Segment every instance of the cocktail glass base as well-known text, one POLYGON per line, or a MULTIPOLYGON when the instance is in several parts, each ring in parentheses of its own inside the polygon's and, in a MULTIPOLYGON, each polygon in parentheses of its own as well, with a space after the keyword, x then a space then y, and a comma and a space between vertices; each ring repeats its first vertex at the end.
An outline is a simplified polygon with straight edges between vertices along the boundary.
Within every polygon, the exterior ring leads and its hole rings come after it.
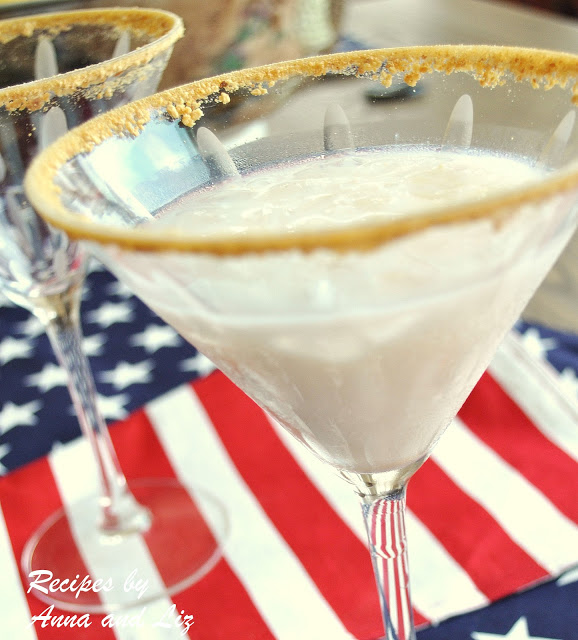
POLYGON ((150 516, 148 527, 143 531, 132 531, 121 534, 107 534, 94 524, 99 514, 99 501, 95 498, 83 500, 61 509, 48 518, 29 540, 23 552, 21 565, 29 591, 43 601, 68 611, 87 613, 105 613, 129 608, 178 593, 199 580, 213 568, 222 556, 223 545, 228 535, 229 525, 224 506, 213 496, 204 490, 186 487, 174 479, 150 478, 129 482, 131 492, 138 503, 146 508, 150 516))

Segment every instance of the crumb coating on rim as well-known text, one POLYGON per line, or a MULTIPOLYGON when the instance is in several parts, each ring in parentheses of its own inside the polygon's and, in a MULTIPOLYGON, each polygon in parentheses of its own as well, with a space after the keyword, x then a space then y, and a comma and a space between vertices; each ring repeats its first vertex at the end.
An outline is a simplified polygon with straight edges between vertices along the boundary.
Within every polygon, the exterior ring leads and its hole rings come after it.
POLYGON ((72 238, 117 245, 130 250, 157 251, 173 250, 228 255, 297 249, 304 252, 324 248, 338 251, 371 250, 386 242, 437 225, 462 223, 487 217, 498 227, 512 214, 513 208, 563 192, 578 188, 578 170, 545 180, 526 189, 472 203, 366 226, 354 226, 344 229, 289 235, 277 234, 248 235, 241 238, 223 237, 205 239, 164 228, 161 233, 155 227, 126 229, 104 225, 67 211, 60 202, 59 189, 52 181, 59 167, 75 156, 85 153, 112 136, 137 136, 154 114, 160 111, 187 126, 193 126, 203 115, 203 103, 227 100, 222 97, 244 88, 261 95, 278 82, 296 76, 319 77, 331 72, 347 75, 374 77, 388 87, 396 75, 413 87, 425 74, 466 72, 475 77, 482 87, 496 87, 512 79, 516 82, 529 82, 534 89, 547 91, 556 86, 569 89, 570 104, 578 104, 578 56, 559 52, 509 47, 466 45, 436 45, 335 54, 279 63, 230 73, 201 80, 156 94, 95 118, 62 138, 33 162, 26 181, 27 194, 42 215, 52 224, 66 231, 72 238))
POLYGON ((172 46, 185 33, 181 18, 167 11, 132 8, 128 9, 111 8, 42 14, 0 21, 0 44, 6 45, 18 37, 31 37, 37 33, 50 37, 71 29, 75 26, 111 26, 119 35, 126 30, 135 35, 150 37, 151 42, 122 56, 48 78, 0 89, 0 106, 10 112, 22 110, 35 111, 45 108, 51 98, 71 95, 80 92, 88 99, 108 97, 135 79, 131 76, 130 81, 123 73, 129 68, 142 69, 160 53, 172 46), (93 87, 94 95, 90 94, 93 87))

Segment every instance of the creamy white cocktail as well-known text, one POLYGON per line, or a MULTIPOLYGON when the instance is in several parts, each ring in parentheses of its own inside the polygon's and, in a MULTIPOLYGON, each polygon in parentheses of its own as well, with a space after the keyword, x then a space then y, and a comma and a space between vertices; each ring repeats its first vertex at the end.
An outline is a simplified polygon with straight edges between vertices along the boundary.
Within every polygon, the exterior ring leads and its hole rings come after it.
MULTIPOLYGON (((485 220, 450 226, 402 239, 374 251, 337 255, 321 250, 311 254, 289 252, 276 256, 245 256, 227 259, 202 256, 190 258, 197 302, 186 300, 177 306, 155 302, 158 312, 213 360, 234 381, 317 454, 338 468, 365 473, 400 469, 424 457, 441 431, 447 426, 482 373, 503 334, 519 313, 535 280, 535 261, 551 260, 549 243, 538 251, 521 251, 543 222, 543 212, 536 210, 500 222, 485 220)), ((339 153, 231 178, 216 186, 187 195, 162 214, 156 224, 209 237, 225 229, 240 237, 255 231, 285 233, 333 229, 353 224, 371 224, 491 196, 536 181, 544 172, 517 159, 488 154, 393 148, 389 150, 339 153)))

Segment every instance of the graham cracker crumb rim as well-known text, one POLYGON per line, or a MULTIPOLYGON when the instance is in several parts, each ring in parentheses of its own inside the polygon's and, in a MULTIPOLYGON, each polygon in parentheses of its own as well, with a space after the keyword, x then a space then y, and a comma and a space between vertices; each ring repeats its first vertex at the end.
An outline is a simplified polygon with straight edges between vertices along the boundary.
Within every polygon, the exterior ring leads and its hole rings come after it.
POLYGON ((53 96, 59 97, 73 94, 78 91, 96 85, 105 84, 108 80, 119 76, 128 66, 137 67, 142 66, 175 43, 185 33, 181 17, 168 11, 157 9, 135 8, 110 8, 78 10, 34 15, 0 21, 0 42, 7 43, 18 37, 30 37, 35 31, 45 31, 49 34, 64 31, 70 23, 70 19, 74 17, 74 24, 88 25, 93 24, 112 25, 120 30, 125 29, 131 30, 135 33, 148 33, 155 39, 147 44, 115 58, 47 78, 14 85, 0 89, 0 106, 9 111, 25 110, 36 111, 43 109, 53 96))
POLYGON ((380 80, 387 82, 388 74, 405 74, 411 84, 427 72, 453 73, 465 70, 475 76, 483 86, 495 86, 502 83, 505 74, 515 75, 515 82, 529 81, 537 90, 549 90, 555 85, 570 88, 571 102, 575 102, 578 79, 578 56, 559 52, 520 48, 470 45, 441 45, 435 46, 386 49, 320 56, 243 70, 198 81, 157 94, 90 121, 64 137, 33 162, 26 181, 27 193, 42 215, 52 224, 64 230, 73 238, 104 244, 114 244, 124 249, 147 251, 183 251, 224 255, 294 250, 306 252, 322 248, 340 251, 368 250, 390 241, 433 226, 462 223, 479 219, 491 219, 497 224, 515 208, 559 193, 578 189, 578 169, 546 179, 531 187, 485 200, 362 227, 353 225, 343 230, 310 232, 289 236, 281 234, 251 235, 236 239, 226 235, 208 239, 156 227, 125 229, 88 221, 66 211, 60 202, 58 188, 51 181, 59 166, 76 155, 87 152, 105 139, 121 132, 125 135, 137 136, 149 120, 153 109, 163 109, 189 126, 202 116, 202 100, 217 99, 225 92, 271 84, 297 74, 316 77, 330 71, 350 71, 356 75, 380 75, 380 80))

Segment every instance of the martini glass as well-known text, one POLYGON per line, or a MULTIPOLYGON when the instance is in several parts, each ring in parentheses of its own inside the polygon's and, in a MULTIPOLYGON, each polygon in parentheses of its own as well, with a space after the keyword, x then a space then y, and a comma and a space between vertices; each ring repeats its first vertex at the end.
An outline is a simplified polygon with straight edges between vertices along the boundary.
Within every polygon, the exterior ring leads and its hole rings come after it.
POLYGON ((92 121, 62 139, 33 163, 26 181, 27 195, 46 219, 84 242, 128 285, 317 456, 332 466, 360 496, 387 640, 414 639, 404 518, 406 487, 475 385, 499 344, 573 233, 578 195, 578 138, 573 126, 578 57, 553 52, 493 47, 437 46, 340 54, 272 65, 216 77, 164 92, 92 121), (372 103, 366 100, 368 82, 387 85, 400 80, 410 87, 401 101, 372 103), (259 115, 260 101, 278 95, 279 110, 259 115), (419 80, 423 90, 414 99, 411 89, 419 80), (302 80, 299 92, 290 93, 296 79, 302 80))
MULTIPOLYGON (((29 310, 42 321, 59 362, 67 372, 69 389, 84 437, 89 441, 100 481, 100 496, 73 504, 52 515, 33 533, 23 552, 22 567, 25 578, 42 586, 30 590, 41 599, 65 609, 95 612, 127 606, 178 591, 206 573, 220 557, 219 545, 184 487, 178 481, 153 479, 127 484, 98 407, 94 383, 83 349, 78 313, 86 265, 82 248, 38 217, 23 193, 24 173, 35 154, 71 128, 93 116, 155 91, 174 45, 183 33, 181 18, 165 11, 130 9, 105 9, 37 15, 0 22, 0 285, 5 296, 29 310), (152 567, 147 593, 124 589, 124 581, 139 567, 144 582, 143 556, 152 567), (79 584, 86 576, 84 591, 47 589, 48 579, 75 581, 79 584), (97 590, 86 587, 99 579, 113 582, 113 589, 97 590), (182 542, 182 529, 199 533, 195 544, 182 542)), ((215 505, 216 522, 222 511, 215 505)))

